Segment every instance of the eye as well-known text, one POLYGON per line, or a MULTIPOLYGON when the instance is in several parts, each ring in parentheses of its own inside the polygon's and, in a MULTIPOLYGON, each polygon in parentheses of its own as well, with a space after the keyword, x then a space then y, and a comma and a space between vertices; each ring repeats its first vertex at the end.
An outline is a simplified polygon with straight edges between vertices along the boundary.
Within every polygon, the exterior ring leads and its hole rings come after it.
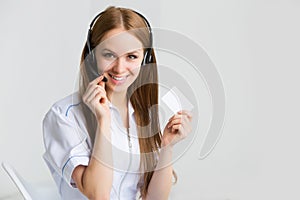
POLYGON ((128 55, 128 58, 132 60, 137 59, 139 57, 135 55, 130 54, 132 55, 128 55))
POLYGON ((111 59, 116 57, 115 56, 113 53, 112 53, 103 53, 103 55, 102 53, 103 57, 111 59))

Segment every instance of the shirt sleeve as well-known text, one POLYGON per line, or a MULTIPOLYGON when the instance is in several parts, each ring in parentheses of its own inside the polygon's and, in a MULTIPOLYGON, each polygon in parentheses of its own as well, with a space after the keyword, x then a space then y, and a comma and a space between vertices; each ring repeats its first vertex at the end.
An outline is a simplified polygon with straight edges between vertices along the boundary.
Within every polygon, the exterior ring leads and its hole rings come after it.
POLYGON ((70 186, 74 187, 75 185, 72 179, 72 175, 73 171, 78 165, 82 165, 87 166, 89 162, 90 158, 91 150, 88 144, 87 139, 87 134, 78 125, 77 121, 67 116, 57 107, 53 106, 46 115, 43 121, 43 129, 44 143, 46 151, 45 150, 44 158, 49 166, 67 182, 70 186))

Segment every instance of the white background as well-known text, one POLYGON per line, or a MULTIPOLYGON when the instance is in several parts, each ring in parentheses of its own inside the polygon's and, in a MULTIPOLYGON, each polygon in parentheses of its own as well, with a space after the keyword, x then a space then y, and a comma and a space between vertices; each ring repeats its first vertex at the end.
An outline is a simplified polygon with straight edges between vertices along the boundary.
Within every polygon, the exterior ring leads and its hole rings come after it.
MULTIPOLYGON (((300 2, 295 0, 248 0, 174 1, 170 0, 158 1, 140 1, 136 0, 118 1, 86 1, 72 0, 58 1, 32 0, 22 1, 0 0, 0 56, 1 60, 0 85, 0 161, 10 162, 26 179, 35 182, 52 181, 50 174, 41 157, 44 151, 41 126, 43 116, 54 102, 74 91, 78 72, 78 66, 89 23, 94 16, 108 5, 121 5, 136 9, 147 16, 153 26, 175 30, 189 37, 204 47, 216 66, 223 80, 227 100, 226 107, 227 113, 223 134, 212 154, 203 160, 198 160, 200 142, 196 141, 189 150, 174 166, 179 177, 178 183, 174 186, 170 199, 215 200, 266 200, 299 199, 300 162, 299 127, 299 90, 300 14, 300 2)), ((18 199, 17 190, 3 170, 0 170, 0 199, 18 199)))

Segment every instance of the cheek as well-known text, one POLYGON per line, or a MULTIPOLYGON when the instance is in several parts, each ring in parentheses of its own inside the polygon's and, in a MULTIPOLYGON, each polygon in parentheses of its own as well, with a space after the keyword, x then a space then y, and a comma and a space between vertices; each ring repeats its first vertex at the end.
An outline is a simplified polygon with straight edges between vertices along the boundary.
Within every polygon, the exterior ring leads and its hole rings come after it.
POLYGON ((104 71, 108 71, 110 69, 113 62, 111 61, 109 61, 102 59, 99 61, 97 61, 97 65, 99 70, 104 71))
POLYGON ((136 61, 129 64, 130 67, 129 70, 134 71, 136 73, 138 73, 140 69, 141 65, 143 59, 138 59, 140 60, 136 60, 136 61))
POLYGON ((139 71, 140 67, 140 65, 136 64, 135 65, 131 65, 129 69, 129 70, 134 71, 139 71))
POLYGON ((128 70, 133 74, 136 76, 139 74, 140 68, 141 66, 138 64, 134 65, 131 65, 129 69, 128 70))

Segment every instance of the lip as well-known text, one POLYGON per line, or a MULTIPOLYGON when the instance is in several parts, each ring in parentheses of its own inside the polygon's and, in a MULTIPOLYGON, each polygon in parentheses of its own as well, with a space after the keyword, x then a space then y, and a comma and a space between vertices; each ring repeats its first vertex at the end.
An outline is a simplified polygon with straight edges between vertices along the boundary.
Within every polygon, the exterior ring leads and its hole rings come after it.
POLYGON ((115 75, 108 73, 109 77, 109 78, 111 81, 113 83, 117 85, 120 85, 126 82, 127 78, 129 75, 125 75, 121 76, 119 75, 115 75), (119 78, 123 78, 121 80, 117 80, 112 77, 119 78))
POLYGON ((130 75, 117 75, 109 73, 108 72, 109 76, 113 77, 111 76, 113 76, 117 78, 122 78, 125 77, 126 78, 130 75))

